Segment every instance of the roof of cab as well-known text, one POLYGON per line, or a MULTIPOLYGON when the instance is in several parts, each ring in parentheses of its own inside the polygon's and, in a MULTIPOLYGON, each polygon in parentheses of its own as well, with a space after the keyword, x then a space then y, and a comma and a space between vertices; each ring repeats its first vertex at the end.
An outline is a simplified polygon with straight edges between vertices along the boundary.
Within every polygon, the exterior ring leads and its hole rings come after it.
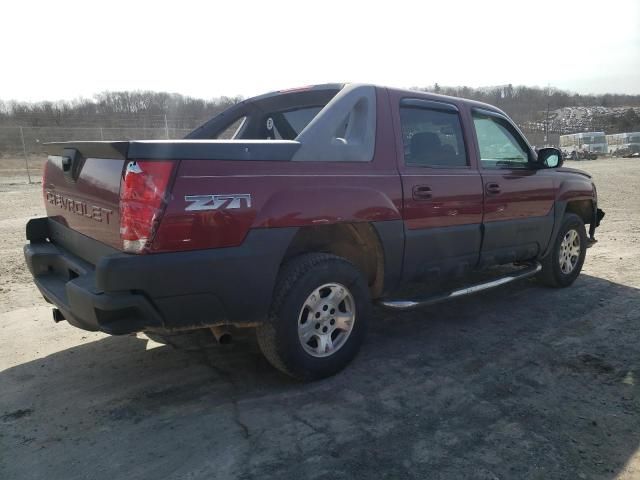
MULTIPOLYGON (((461 97, 454 97, 421 90, 391 87, 373 84, 361 83, 360 85, 386 89, 408 97, 420 98, 456 104, 465 104, 473 107, 493 111, 508 116, 505 112, 493 105, 461 97)), ((303 91, 318 90, 326 90, 341 89, 350 84, 348 81, 344 83, 328 83, 280 90, 247 99, 246 101, 252 101, 272 96, 303 91)))

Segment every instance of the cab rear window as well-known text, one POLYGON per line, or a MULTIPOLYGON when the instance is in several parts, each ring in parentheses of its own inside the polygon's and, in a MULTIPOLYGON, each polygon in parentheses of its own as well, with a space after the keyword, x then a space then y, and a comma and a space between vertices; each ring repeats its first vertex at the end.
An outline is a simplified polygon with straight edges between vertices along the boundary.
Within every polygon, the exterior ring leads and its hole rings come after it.
POLYGON ((266 139, 277 139, 292 140, 296 138, 299 134, 311 121, 322 110, 323 106, 315 106, 313 107, 303 108, 282 112, 276 112, 266 115, 265 126, 267 130, 267 134, 274 134, 271 136, 266 139))
POLYGON ((342 85, 328 85, 310 88, 306 90, 269 94, 244 101, 231 107, 185 136, 189 139, 225 139, 248 140, 294 140, 343 87, 342 85))

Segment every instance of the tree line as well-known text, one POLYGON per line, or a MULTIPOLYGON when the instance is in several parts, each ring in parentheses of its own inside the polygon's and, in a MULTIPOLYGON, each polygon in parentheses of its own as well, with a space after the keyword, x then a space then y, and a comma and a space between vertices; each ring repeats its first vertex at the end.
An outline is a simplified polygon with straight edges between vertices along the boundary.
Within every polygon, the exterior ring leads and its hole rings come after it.
POLYGON ((588 95, 573 93, 551 87, 546 88, 506 85, 483 88, 459 87, 444 87, 437 84, 432 86, 418 89, 440 94, 471 99, 494 105, 508 113, 524 129, 543 129, 545 122, 549 123, 549 131, 560 133, 569 133, 586 129, 603 130, 609 133, 616 133, 640 130, 640 118, 635 110, 640 109, 640 95, 615 94, 588 95), (567 107, 603 107, 610 109, 625 107, 622 114, 594 110, 586 123, 562 124, 554 111, 567 107), (539 128, 532 128, 535 124, 539 128))
POLYGON ((192 128, 240 101, 241 97, 222 97, 209 100, 200 99, 173 93, 145 91, 115 91, 98 93, 91 99, 84 98, 68 101, 46 101, 33 103, 13 101, 0 101, 0 125, 5 126, 48 127, 52 126, 63 127, 85 127, 89 126, 159 128, 165 126, 165 117, 171 121, 171 128, 192 128))
MULTIPOLYGON (((221 97, 207 100, 190 97, 175 93, 144 91, 115 91, 100 93, 89 99, 85 98, 69 101, 47 101, 34 103, 11 101, 0 101, 0 126, 30 126, 87 127, 85 126, 159 128, 166 126, 165 118, 171 128, 190 129, 243 99, 239 97, 221 97)), ((419 90, 472 99, 492 104, 502 109, 521 125, 538 125, 542 122, 549 122, 549 112, 566 107, 640 107, 640 95, 611 94, 595 95, 583 95, 549 87, 545 88, 507 85, 483 88, 441 86, 437 83, 432 86, 415 88, 419 90)), ((607 126, 611 130, 621 131, 640 130, 640 120, 633 108, 629 108, 623 115, 616 115, 594 112, 591 123, 600 127, 607 126)), ((557 126, 555 130, 570 128, 557 126)), ((574 128, 585 128, 581 125, 574 128)))
POLYGON ((492 104, 516 114, 520 112, 545 110, 548 106, 553 110, 566 107, 589 106, 615 107, 632 106, 640 107, 640 95, 616 94, 603 94, 599 95, 574 93, 551 87, 542 88, 536 87, 506 85, 480 88, 463 87, 453 87, 441 86, 437 83, 429 87, 416 89, 441 94, 472 99, 492 104))

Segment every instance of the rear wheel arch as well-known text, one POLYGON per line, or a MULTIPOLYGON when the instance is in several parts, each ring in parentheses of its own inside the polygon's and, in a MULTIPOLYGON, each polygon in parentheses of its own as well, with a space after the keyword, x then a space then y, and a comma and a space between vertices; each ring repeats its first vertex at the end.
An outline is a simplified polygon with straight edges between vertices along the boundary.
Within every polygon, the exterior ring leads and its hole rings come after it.
POLYGON ((345 259, 354 264, 364 275, 367 280, 372 298, 380 296, 384 287, 384 250, 381 240, 374 227, 370 223, 364 222, 360 223, 349 223, 300 227, 289 245, 282 260, 281 266, 295 257, 309 253, 329 253, 345 259))
POLYGON ((357 353, 366 333, 371 302, 369 291, 364 274, 349 261, 332 254, 320 253, 306 253, 292 258, 281 268, 268 319, 259 325, 256 332, 259 346, 268 361, 275 367, 287 374, 301 380, 314 380, 332 375, 343 369, 357 353), (339 296, 332 299, 333 293, 339 296))

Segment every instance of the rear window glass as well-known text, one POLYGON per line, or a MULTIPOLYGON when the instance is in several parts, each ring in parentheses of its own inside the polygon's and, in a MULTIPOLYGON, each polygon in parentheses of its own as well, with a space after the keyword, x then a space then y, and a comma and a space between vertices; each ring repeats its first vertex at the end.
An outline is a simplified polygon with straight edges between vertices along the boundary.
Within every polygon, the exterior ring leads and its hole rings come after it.
POLYGON ((318 107, 305 108, 284 112, 283 114, 286 120, 296 132, 298 134, 303 130, 320 111, 323 107, 318 106, 318 107))
POLYGON ((188 134, 185 138, 190 139, 278 140, 294 140, 343 87, 339 85, 329 85, 283 93, 268 94, 243 101, 230 107, 226 110, 188 134))
MULTIPOLYGON (((311 107, 303 108, 280 112, 273 112, 265 114, 263 118, 264 128, 264 133, 263 139, 292 140, 296 138, 300 133, 322 109, 322 106, 315 106, 311 107)), ((242 136, 238 138, 250 138, 242 136)))
POLYGON ((223 140, 222 139, 226 140, 234 138, 236 134, 246 119, 247 117, 243 116, 233 122, 226 128, 214 138, 223 140))

